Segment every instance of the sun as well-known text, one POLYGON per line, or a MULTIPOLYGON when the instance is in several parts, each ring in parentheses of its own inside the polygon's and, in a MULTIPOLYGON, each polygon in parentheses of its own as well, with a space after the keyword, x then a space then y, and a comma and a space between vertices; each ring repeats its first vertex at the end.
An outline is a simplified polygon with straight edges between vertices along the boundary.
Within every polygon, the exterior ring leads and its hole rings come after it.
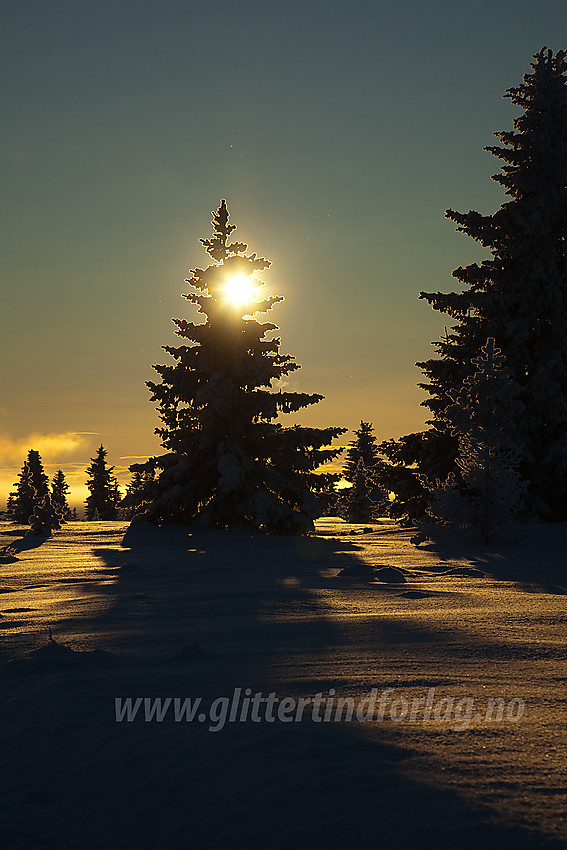
POLYGON ((254 280, 249 277, 242 274, 238 274, 230 277, 227 281, 224 290, 226 299, 236 306, 240 306, 254 300, 257 292, 257 287, 254 280))

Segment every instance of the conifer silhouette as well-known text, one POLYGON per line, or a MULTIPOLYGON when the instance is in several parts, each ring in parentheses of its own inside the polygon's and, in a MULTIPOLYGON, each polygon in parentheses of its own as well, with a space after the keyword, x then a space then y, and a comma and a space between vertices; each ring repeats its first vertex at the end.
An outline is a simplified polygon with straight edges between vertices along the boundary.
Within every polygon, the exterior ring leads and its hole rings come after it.
POLYGON ((90 492, 85 502, 85 515, 87 520, 112 520, 117 519, 119 515, 118 506, 121 498, 117 482, 113 472, 115 467, 107 465, 106 458, 108 452, 101 444, 95 457, 91 459, 91 464, 86 470, 88 477, 86 485, 90 492))
MULTIPOLYGON (((260 297, 261 286, 265 285, 255 276, 271 264, 254 253, 248 255, 246 244, 229 240, 236 226, 230 223, 226 203, 223 199, 213 217, 213 237, 199 240, 213 262, 203 269, 194 268, 188 281, 192 290, 183 296, 197 306, 205 321, 199 324, 183 319, 173 319, 183 345, 163 347, 176 364, 154 366, 162 381, 148 383, 163 425, 156 430, 167 453, 150 461, 160 470, 145 517, 157 523, 199 522, 219 529, 245 525, 270 533, 299 533, 310 531, 321 508, 310 489, 326 481, 313 470, 337 456, 341 449, 326 448, 344 429, 336 427, 324 428, 286 427, 276 420, 280 414, 293 413, 322 399, 321 395, 274 389, 273 384, 300 368, 291 356, 279 353, 280 339, 269 336, 278 326, 254 319, 284 299, 280 296, 260 297), (229 299, 228 290, 235 278, 252 287, 247 301, 239 305, 229 299)), ((130 467, 138 472, 144 465, 130 467)))
POLYGON ((40 455, 38 451, 30 449, 26 460, 19 475, 19 479, 15 486, 15 490, 10 493, 7 509, 10 517, 16 522, 27 525, 35 509, 49 493, 48 478, 45 473, 40 455))
POLYGON ((567 66, 564 50, 555 53, 543 47, 533 58, 532 69, 520 85, 509 89, 504 96, 523 111, 514 121, 514 130, 495 133, 502 144, 485 148, 502 162, 501 171, 492 178, 503 186, 509 199, 493 215, 447 211, 447 217, 457 224, 457 228, 491 251, 491 258, 455 270, 453 274, 465 288, 461 292, 420 294, 433 308, 449 316, 455 323, 435 345, 438 357, 419 364, 428 381, 420 385, 431 395, 424 403, 433 413, 428 430, 379 447, 398 467, 397 506, 400 513, 414 514, 424 507, 423 492, 416 481, 420 473, 430 480, 444 480, 450 471, 457 472, 458 443, 446 415, 454 394, 475 371, 474 358, 490 336, 506 358, 507 368, 519 388, 525 411, 516 425, 525 447, 521 473, 528 484, 526 499, 530 512, 544 519, 567 519, 567 272, 567 66))
POLYGON ((452 395, 453 405, 446 410, 447 421, 458 444, 456 471, 449 474, 444 483, 437 481, 433 487, 426 484, 433 496, 429 513, 442 522, 472 529, 483 543, 506 539, 512 524, 522 508, 526 484, 521 479, 519 468, 523 458, 522 441, 516 424, 524 413, 518 386, 511 378, 505 364, 505 359, 492 338, 488 338, 478 357, 472 359, 475 373, 467 377, 460 391, 452 395))
POLYGON ((68 520, 71 516, 71 510, 68 503, 68 496, 70 489, 63 472, 60 468, 54 475, 51 486, 51 504, 58 513, 62 521, 68 520))

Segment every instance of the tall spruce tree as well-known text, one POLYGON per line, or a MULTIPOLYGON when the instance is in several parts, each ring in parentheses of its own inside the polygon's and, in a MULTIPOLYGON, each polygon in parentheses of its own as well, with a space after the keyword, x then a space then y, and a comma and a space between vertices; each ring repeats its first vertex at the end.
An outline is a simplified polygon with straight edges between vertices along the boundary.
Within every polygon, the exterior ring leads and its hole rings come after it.
POLYGON ((38 451, 30 449, 27 458, 24 463, 14 490, 10 495, 8 508, 10 517, 18 523, 27 524, 35 509, 49 493, 48 478, 44 470, 42 460, 38 451))
POLYGON ((174 319, 177 334, 184 342, 179 347, 163 346, 177 363, 153 366, 161 378, 161 383, 147 382, 163 425, 155 430, 168 453, 152 460, 159 471, 151 504, 144 515, 154 523, 197 522, 220 529, 244 525, 269 533, 302 533, 310 531, 321 508, 310 487, 321 487, 332 478, 315 473, 316 468, 339 455, 340 449, 326 448, 345 428, 285 427, 276 420, 281 413, 293 413, 322 399, 321 395, 274 389, 272 385, 299 368, 292 356, 279 354, 280 339, 268 336, 278 326, 255 319, 283 300, 281 296, 260 297, 260 288, 265 284, 254 275, 269 267, 269 261, 247 252, 247 244, 229 241, 236 226, 230 223, 226 200, 222 200, 213 217, 213 237, 199 240, 213 262, 204 269, 194 268, 188 281, 193 290, 183 296, 197 306, 205 321, 199 324, 183 319, 174 319))
POLYGON ((118 507, 121 498, 116 478, 113 474, 114 466, 107 466, 106 457, 108 453, 101 443, 95 457, 91 459, 91 463, 86 471, 88 476, 86 485, 90 493, 85 502, 85 515, 87 520, 112 520, 117 519, 119 514, 118 507))
POLYGON ((54 475, 51 485, 51 503, 53 507, 59 514, 61 521, 67 521, 71 516, 71 510, 68 503, 68 496, 70 492, 70 488, 66 481, 63 471, 60 468, 54 475))
MULTIPOLYGON (((412 478, 409 499, 423 506, 423 493, 415 486, 418 472, 430 479, 444 479, 455 466, 459 443, 445 415, 454 394, 474 372, 473 357, 488 337, 494 338, 520 391, 525 410, 518 424, 525 450, 521 471, 529 486, 526 500, 532 512, 545 519, 567 519, 567 95, 565 51, 555 53, 542 47, 519 87, 510 88, 505 94, 523 113, 514 120, 514 130, 495 133, 502 144, 485 148, 502 162, 501 172, 493 176, 510 198, 496 213, 486 216, 474 211, 463 214, 449 209, 446 214, 464 232, 489 250, 492 258, 454 270, 453 274, 464 286, 463 292, 420 294, 434 309, 446 314, 456 323, 436 345, 437 357, 419 364, 428 380, 421 385, 431 396, 424 404, 434 413, 428 430, 401 447, 407 477, 412 478)), ((383 445, 382 450, 392 459, 401 446, 383 445)))
POLYGON ((16 522, 22 524, 27 524, 34 511, 37 502, 35 489, 33 485, 33 476, 26 459, 19 474, 19 478, 15 485, 15 490, 10 494, 9 511, 10 517, 16 522))

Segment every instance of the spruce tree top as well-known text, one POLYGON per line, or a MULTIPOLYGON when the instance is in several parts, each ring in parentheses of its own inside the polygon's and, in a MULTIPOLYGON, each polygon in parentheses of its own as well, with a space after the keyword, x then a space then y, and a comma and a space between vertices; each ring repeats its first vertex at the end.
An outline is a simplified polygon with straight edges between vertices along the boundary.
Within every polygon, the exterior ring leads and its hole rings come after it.
POLYGON ((187 293, 182 296, 197 305, 199 312, 206 317, 206 322, 197 324, 183 319, 173 319, 180 337, 189 341, 189 346, 163 346, 164 350, 178 360, 177 366, 153 366, 162 378, 162 383, 146 382, 152 393, 152 400, 157 400, 165 427, 156 431, 161 436, 164 447, 175 451, 179 448, 177 428, 201 428, 204 419, 219 419, 220 433, 224 434, 244 418, 250 421, 271 421, 281 412, 291 412, 322 399, 321 395, 286 392, 280 391, 276 393, 260 389, 300 368, 291 356, 279 354, 280 339, 265 340, 265 334, 278 329, 275 324, 257 321, 250 316, 266 312, 283 300, 283 296, 272 296, 262 300, 255 298, 239 306, 230 300, 226 292, 234 279, 250 280, 254 288, 265 284, 252 276, 255 272, 269 268, 270 262, 253 254, 245 255, 247 244, 227 241, 236 226, 229 223, 226 202, 224 198, 212 220, 214 234, 212 238, 199 240, 215 262, 204 269, 194 268, 186 281, 197 291, 187 293), (190 408, 179 408, 184 401, 190 408))
MULTIPOLYGON (((565 58, 567 51, 561 50, 555 54, 544 46, 533 58, 532 73, 524 75, 522 85, 508 89, 504 96, 525 112, 513 121, 514 131, 500 131, 495 133, 505 147, 488 145, 485 149, 504 161, 501 173, 494 175, 492 179, 501 184, 512 198, 518 199, 537 196, 539 200, 555 201, 559 200, 567 183, 567 138, 566 81, 567 65, 565 58)), ((539 226, 544 234, 550 222, 531 222, 531 227, 539 226)))
POLYGON ((493 259, 454 270, 453 275, 471 289, 461 293, 420 293, 433 307, 461 321, 471 312, 489 313, 476 295, 492 285, 508 290, 510 304, 527 280, 542 279, 565 271, 563 262, 556 268, 558 258, 564 261, 565 251, 564 242, 567 229, 567 207, 565 199, 567 184, 567 75, 566 51, 553 52, 544 47, 533 58, 532 73, 525 75, 520 86, 509 88, 503 96, 523 110, 523 114, 514 119, 512 131, 497 131, 494 135, 500 139, 502 146, 492 145, 484 148, 503 162, 501 172, 491 176, 494 181, 500 183, 511 198, 494 214, 485 216, 473 210, 463 214, 450 209, 445 214, 458 225, 457 230, 465 233, 492 251, 493 259), (515 279, 519 269, 523 272, 519 281, 515 279), (518 266, 527 259, 531 261, 524 267, 518 266))

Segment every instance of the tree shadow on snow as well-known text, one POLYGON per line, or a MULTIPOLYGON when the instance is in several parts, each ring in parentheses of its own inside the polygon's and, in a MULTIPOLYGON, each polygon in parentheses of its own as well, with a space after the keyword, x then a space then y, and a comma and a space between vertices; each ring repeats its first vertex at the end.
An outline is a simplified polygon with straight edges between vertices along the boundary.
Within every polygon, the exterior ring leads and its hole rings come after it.
POLYGON ((419 549, 433 553, 442 561, 447 562, 466 559, 474 566, 499 580, 522 581, 539 586, 541 592, 564 595, 567 591, 567 571, 565 559, 565 542, 567 538, 567 523, 543 523, 517 527, 513 542, 486 544, 475 542, 464 536, 439 532, 435 539, 419 544, 419 549))
POLYGON ((380 621, 374 635, 360 618, 338 628, 317 593, 337 585, 336 572, 359 563, 356 544, 327 538, 264 537, 243 532, 216 532, 134 525, 125 537, 125 553, 98 548, 100 584, 85 584, 84 593, 95 592, 106 600, 93 618, 59 622, 59 631, 88 639, 103 652, 72 652, 56 645, 7 667, 6 682, 25 694, 2 707, 0 728, 25 729, 24 738, 10 734, 2 745, 4 763, 11 764, 10 791, 26 800, 3 826, 6 848, 14 840, 66 846, 129 848, 265 848, 349 847, 363 841, 384 842, 394 848, 437 847, 450 841, 462 848, 559 848, 560 843, 498 822, 494 810, 465 801, 455 792, 411 778, 406 769, 414 753, 388 743, 386 736, 362 737, 357 723, 314 723, 307 708, 303 722, 229 722, 214 732, 207 721, 176 722, 170 713, 162 722, 115 721, 114 698, 200 697, 209 709, 218 697, 234 698, 235 688, 283 697, 333 687, 333 660, 344 646, 351 652, 376 654, 389 642, 410 641, 413 653, 421 643, 424 661, 439 636, 425 628, 380 621), (40 832, 28 836, 34 817, 40 832))
POLYGON ((0 549, 0 563, 8 563, 12 560, 17 560, 17 555, 23 552, 37 548, 50 539, 50 535, 43 534, 39 535, 31 535, 25 535, 11 543, 4 546, 0 549))

